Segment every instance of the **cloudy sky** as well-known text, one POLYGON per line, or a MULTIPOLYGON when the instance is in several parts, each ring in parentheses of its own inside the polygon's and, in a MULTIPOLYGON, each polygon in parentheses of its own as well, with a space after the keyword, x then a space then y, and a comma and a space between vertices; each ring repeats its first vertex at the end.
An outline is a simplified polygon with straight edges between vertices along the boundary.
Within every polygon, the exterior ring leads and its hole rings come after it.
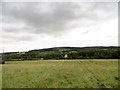
POLYGON ((2 21, 0 24, 2 24, 1 26, 2 30, 0 30, 0 49, 4 48, 5 52, 12 51, 25 51, 35 49, 54 47, 65 46, 79 47, 92 46, 117 46, 118 44, 118 3, 116 2, 3 2, 1 7, 0 8, 0 9, 2 13, 2 18, 0 18, 2 21))

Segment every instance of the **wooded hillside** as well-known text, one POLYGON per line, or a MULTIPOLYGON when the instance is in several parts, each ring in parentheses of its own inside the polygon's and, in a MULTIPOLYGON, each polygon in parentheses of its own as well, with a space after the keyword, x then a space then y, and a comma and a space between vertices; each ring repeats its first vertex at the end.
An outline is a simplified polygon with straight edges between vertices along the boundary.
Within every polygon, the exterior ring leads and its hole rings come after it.
POLYGON ((120 59, 120 47, 115 47, 111 46, 113 47, 57 47, 49 48, 41 49, 31 50, 27 52, 11 52, 3 53, 3 59, 6 60, 42 60, 57 59, 120 59))

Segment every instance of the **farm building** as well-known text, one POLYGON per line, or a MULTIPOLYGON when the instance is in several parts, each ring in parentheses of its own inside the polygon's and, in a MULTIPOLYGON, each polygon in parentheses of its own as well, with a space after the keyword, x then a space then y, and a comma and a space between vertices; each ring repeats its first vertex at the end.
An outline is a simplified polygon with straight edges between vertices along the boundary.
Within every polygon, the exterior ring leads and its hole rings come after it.
POLYGON ((68 55, 66 54, 65 53, 64 58, 68 58, 68 55))

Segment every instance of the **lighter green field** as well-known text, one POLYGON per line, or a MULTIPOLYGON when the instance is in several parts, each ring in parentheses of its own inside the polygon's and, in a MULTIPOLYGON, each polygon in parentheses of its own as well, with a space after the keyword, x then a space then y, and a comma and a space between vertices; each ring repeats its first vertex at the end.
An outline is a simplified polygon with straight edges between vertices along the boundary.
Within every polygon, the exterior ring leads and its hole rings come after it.
POLYGON ((3 70, 2 79, 2 88, 117 88, 118 86, 118 60, 81 60, 73 61, 75 60, 69 61, 65 61, 59 60, 61 61, 53 60, 48 60, 50 61, 44 60, 40 60, 38 61, 10 61, 5 63, 7 64, 2 65, 2 72, 3 70))

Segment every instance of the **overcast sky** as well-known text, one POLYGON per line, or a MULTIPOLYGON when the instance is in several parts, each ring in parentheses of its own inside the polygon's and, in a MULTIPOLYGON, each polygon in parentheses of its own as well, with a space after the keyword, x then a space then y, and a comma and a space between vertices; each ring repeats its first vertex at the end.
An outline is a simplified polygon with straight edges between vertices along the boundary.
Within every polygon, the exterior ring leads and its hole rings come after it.
POLYGON ((0 30, 0 49, 5 48, 3 49, 7 52, 14 51, 25 51, 35 49, 47 48, 51 47, 68 46, 75 47, 96 46, 117 46, 118 44, 118 3, 116 2, 64 2, 35 2, 4 2, 0 8, 0 11, 2 7, 2 11, 2 22, 2 27, 1 25, 2 30, 0 30))

